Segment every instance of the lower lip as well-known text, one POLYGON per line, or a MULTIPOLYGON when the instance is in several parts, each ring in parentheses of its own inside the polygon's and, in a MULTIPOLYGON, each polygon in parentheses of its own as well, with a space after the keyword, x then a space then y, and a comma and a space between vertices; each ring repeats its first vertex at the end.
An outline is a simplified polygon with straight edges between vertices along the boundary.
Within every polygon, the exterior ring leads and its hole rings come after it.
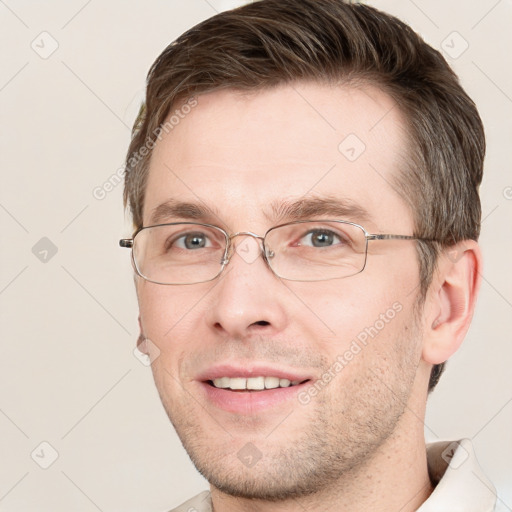
POLYGON ((231 413, 250 415, 264 410, 282 406, 283 403, 292 399, 296 399, 297 395, 303 388, 309 384, 309 381, 301 384, 284 388, 279 388, 257 391, 233 391, 225 389, 217 388, 205 382, 200 382, 202 389, 205 394, 208 401, 217 407, 231 413))

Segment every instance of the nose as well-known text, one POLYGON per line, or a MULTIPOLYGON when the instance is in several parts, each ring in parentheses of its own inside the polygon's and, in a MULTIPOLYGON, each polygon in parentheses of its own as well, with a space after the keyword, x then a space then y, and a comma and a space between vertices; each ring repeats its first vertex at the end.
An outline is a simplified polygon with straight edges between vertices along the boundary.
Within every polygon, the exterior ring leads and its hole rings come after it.
POLYGON ((240 232, 230 237, 243 237, 232 243, 229 258, 229 262, 215 287, 209 295, 211 303, 207 315, 208 325, 218 333, 233 338, 244 338, 256 334, 270 336, 283 330, 287 326, 286 299, 286 289, 268 266, 263 256, 262 251, 261 237, 248 232, 240 232))

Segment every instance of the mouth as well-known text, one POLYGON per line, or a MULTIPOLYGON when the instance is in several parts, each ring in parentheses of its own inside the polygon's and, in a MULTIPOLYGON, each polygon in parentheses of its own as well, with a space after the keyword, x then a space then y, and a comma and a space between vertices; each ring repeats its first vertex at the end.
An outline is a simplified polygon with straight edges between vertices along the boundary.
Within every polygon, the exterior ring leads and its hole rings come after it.
POLYGON ((259 392, 273 389, 294 387, 309 381, 309 379, 292 381, 288 379, 274 376, 259 376, 246 378, 244 377, 231 377, 226 376, 204 381, 209 385, 215 388, 238 392, 259 392))
POLYGON ((289 404, 299 404, 297 397, 300 392, 314 380, 313 376, 292 370, 276 369, 266 365, 244 364, 240 363, 236 365, 222 365, 210 368, 196 377, 196 382, 199 386, 200 392, 205 399, 205 403, 223 411, 240 415, 253 415, 263 413, 273 414, 282 412, 282 407, 289 404))

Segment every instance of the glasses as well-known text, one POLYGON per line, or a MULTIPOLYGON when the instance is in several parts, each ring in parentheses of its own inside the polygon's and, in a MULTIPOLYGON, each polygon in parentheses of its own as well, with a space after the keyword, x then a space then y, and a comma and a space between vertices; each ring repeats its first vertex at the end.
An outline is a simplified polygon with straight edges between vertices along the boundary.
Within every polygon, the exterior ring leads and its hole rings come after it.
POLYGON ((235 252, 248 261, 243 249, 234 247, 233 238, 241 236, 252 237, 258 241, 258 250, 273 273, 280 278, 293 281, 320 281, 350 277, 363 271, 366 266, 368 242, 378 240, 423 240, 415 236, 384 234, 371 234, 358 224, 341 220, 306 220, 287 223, 273 227, 262 236, 249 232, 238 232, 231 235, 216 225, 188 222, 162 224, 140 228, 132 239, 120 239, 119 246, 132 249, 132 262, 138 275, 151 282, 164 285, 179 285, 196 284, 211 281, 220 275, 235 252))

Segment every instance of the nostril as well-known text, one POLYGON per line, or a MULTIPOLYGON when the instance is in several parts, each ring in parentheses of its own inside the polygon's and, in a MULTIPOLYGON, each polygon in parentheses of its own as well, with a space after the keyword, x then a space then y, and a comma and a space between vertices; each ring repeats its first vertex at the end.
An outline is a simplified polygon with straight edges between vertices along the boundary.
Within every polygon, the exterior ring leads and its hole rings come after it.
POLYGON ((251 325, 267 326, 271 324, 267 321, 257 321, 258 322, 255 322, 251 325))

